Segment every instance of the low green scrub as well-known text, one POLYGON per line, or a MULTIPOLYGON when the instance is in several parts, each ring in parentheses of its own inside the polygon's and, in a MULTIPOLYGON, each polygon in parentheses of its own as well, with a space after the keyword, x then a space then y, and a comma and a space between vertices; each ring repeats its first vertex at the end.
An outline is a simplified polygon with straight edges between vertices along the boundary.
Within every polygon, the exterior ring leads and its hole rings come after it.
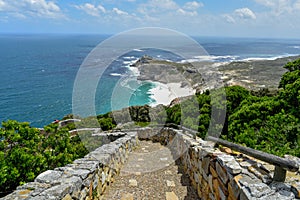
POLYGON ((1 196, 11 192, 19 185, 28 182, 33 181, 36 176, 42 172, 57 167, 63 166, 78 158, 82 157, 88 153, 85 147, 78 137, 73 137, 71 138, 67 128, 58 129, 58 124, 51 124, 45 127, 43 132, 36 128, 30 127, 29 123, 10 120, 9 121, 3 122, 0 131, 0 138, 3 138, 0 142, 0 186, 1 196))
MULTIPOLYGON (((82 118, 80 122, 72 123, 62 128, 58 128, 58 124, 51 124, 44 127, 44 131, 30 127, 29 123, 23 123, 11 120, 2 123, 0 131, 0 175, 0 197, 10 192, 19 185, 33 180, 37 175, 46 170, 65 165, 85 155, 90 151, 100 146, 104 142, 99 138, 91 138, 92 131, 83 131, 76 135, 70 135, 68 130, 83 128, 100 128, 106 130, 114 129, 117 125, 114 117, 118 118, 119 122, 124 123, 134 121, 134 125, 142 127, 152 124, 173 123, 187 127, 198 131, 198 136, 205 138, 209 130, 212 135, 221 133, 221 138, 253 148, 280 156, 288 154, 300 157, 300 76, 300 59, 283 66, 288 70, 281 79, 278 91, 264 89, 260 91, 249 91, 239 86, 226 87, 222 89, 208 91, 196 94, 195 98, 182 101, 180 104, 169 106, 160 106, 153 108, 147 105, 130 107, 122 110, 93 117, 82 118)), ((72 114, 63 119, 74 118, 72 114)))
POLYGON ((167 122, 172 123, 180 124, 198 131, 198 136, 205 138, 208 132, 209 128, 213 128, 210 134, 216 134, 221 132, 221 138, 253 148, 280 156, 288 154, 300 157, 300 114, 299 110, 300 100, 300 59, 283 66, 290 71, 284 74, 280 82, 279 91, 264 89, 257 91, 249 91, 239 86, 225 87, 226 99, 226 111, 225 122, 218 124, 218 111, 221 115, 225 110, 222 106, 222 91, 215 90, 196 95, 199 104, 195 107, 194 104, 184 105, 189 102, 184 102, 175 106, 166 108, 168 116, 167 122), (199 108, 199 115, 195 117, 192 111, 199 108), (212 119, 212 106, 216 110, 212 119))

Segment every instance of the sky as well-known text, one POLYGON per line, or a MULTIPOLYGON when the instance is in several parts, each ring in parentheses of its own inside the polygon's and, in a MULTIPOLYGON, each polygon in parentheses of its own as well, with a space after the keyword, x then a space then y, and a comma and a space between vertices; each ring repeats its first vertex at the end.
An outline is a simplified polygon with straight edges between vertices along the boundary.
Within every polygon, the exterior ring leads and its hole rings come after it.
POLYGON ((276 38, 300 38, 300 0, 195 0, 197 1, 190 0, 186 1, 180 0, 79 0, 75 1, 65 0, 0 0, 0 33, 51 33, 94 34, 116 34, 130 29, 146 27, 158 27, 172 29, 193 36, 247 37, 276 38))

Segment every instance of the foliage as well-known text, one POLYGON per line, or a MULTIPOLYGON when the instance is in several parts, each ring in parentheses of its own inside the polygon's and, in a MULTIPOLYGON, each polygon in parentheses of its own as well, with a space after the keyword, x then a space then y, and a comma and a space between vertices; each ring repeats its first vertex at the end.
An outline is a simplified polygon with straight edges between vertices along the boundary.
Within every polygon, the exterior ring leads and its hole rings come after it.
POLYGON ((267 96, 269 97, 273 97, 277 95, 278 95, 278 90, 276 89, 262 88, 258 90, 251 91, 251 95, 259 97, 267 96))
POLYGON ((150 122, 151 120, 149 114, 150 106, 146 105, 144 106, 133 106, 129 107, 129 111, 132 121, 137 122, 150 122))
POLYGON ((238 109, 229 116, 229 124, 228 133, 223 136, 225 139, 245 145, 249 147, 265 151, 266 152, 281 156, 288 154, 300 157, 300 134, 299 123, 300 117, 299 113, 300 87, 300 59, 295 61, 291 62, 284 66, 288 70, 282 77, 279 87, 280 89, 278 95, 268 95, 250 96, 243 101, 241 103, 238 109))
POLYGON ((58 129, 58 124, 51 124, 45 127, 45 131, 43 135, 39 129, 30 127, 29 123, 10 120, 9 121, 3 122, 0 131, 0 138, 4 138, 0 143, 0 191, 3 191, 2 195, 13 190, 17 186, 25 182, 33 181, 38 174, 48 169, 52 169, 56 167, 63 166, 78 158, 83 157, 87 152, 83 145, 80 141, 71 138, 67 129, 58 129))
MULTIPOLYGON (((221 137, 227 140, 270 153, 281 156, 288 154, 300 157, 300 131, 299 126, 300 115, 299 111, 300 99, 300 59, 289 63, 283 67, 289 70, 282 77, 280 82, 279 91, 266 89, 262 89, 258 91, 249 91, 239 86, 235 86, 225 87, 226 97, 226 112, 225 121, 222 128, 222 133, 221 137)), ((223 106, 224 99, 221 90, 211 90, 197 95, 198 107, 184 105, 188 102, 183 102, 179 105, 167 108, 168 123, 172 123, 181 124, 190 128, 196 129, 195 126, 197 126, 199 137, 205 138, 209 130, 211 135, 218 133, 222 124, 218 121, 225 109, 223 106), (193 109, 199 109, 199 115, 195 117, 193 109), (215 125, 212 130, 210 129, 215 125)))
POLYGON ((288 72, 292 72, 295 71, 300 70, 300 59, 298 59, 291 62, 289 62, 283 67, 288 70, 290 71, 288 72))
MULTIPOLYGON (((196 97, 183 100, 180 104, 176 104, 167 107, 163 106, 152 108, 148 105, 142 106, 135 106, 93 117, 82 118, 80 122, 72 123, 60 129, 56 123, 44 127, 44 131, 30 127, 29 123, 23 123, 11 120, 2 123, 0 131, 0 175, 0 191, 10 192, 18 185, 32 180, 40 173, 46 170, 65 165, 80 157, 104 143, 101 138, 90 137, 93 132, 87 131, 71 137, 68 131, 77 128, 95 128, 100 127, 104 130, 109 130, 116 127, 116 122, 123 123, 134 121, 138 126, 146 126, 151 123, 175 123, 198 131, 198 136, 205 138, 208 132, 215 134, 221 133, 221 137, 227 140, 270 153, 281 156, 288 154, 300 157, 300 115, 299 111, 300 99, 300 59, 289 63, 284 66, 288 71, 282 77, 278 91, 272 91, 265 89, 258 91, 249 91, 239 86, 232 86, 196 94, 196 97)), ((63 119, 74 118, 71 113, 63 119)))

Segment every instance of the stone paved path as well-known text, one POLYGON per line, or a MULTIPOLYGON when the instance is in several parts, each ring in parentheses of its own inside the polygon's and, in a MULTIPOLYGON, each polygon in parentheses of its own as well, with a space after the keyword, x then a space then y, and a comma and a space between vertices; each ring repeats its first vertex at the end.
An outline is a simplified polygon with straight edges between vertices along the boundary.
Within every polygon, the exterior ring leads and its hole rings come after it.
POLYGON ((182 173, 182 168, 175 163, 169 149, 157 143, 153 143, 150 141, 140 141, 140 147, 130 154, 128 160, 123 167, 119 176, 117 176, 115 182, 105 191, 104 199, 113 200, 196 200, 198 199, 195 191, 190 184, 188 177, 182 173))

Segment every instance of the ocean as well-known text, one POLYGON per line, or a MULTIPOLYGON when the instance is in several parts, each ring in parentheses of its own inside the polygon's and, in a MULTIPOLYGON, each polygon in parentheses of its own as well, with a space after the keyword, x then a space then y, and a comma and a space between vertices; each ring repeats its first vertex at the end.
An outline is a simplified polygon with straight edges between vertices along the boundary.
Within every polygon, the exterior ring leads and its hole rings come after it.
MULTIPOLYGON (((32 126, 41 127, 72 112, 72 95, 74 82, 78 71, 86 56, 101 42, 111 36, 107 35, 49 35, 45 34, 37 35, 27 35, 16 34, 12 35, 0 35, 0 68, 1 72, 0 87, 0 121, 11 119, 30 122, 32 126)), ((137 105, 152 104, 156 102, 149 91, 155 87, 153 83, 138 82, 135 80, 127 79, 122 83, 123 77, 132 75, 135 72, 128 66, 144 55, 148 55, 158 59, 169 60, 179 62, 185 61, 179 56, 167 51, 156 49, 134 49, 120 57, 111 64, 103 75, 98 85, 95 98, 96 106, 96 114, 102 114, 112 110, 110 99, 113 91, 112 90, 117 83, 121 83, 124 94, 132 92, 132 96, 129 103, 122 99, 122 93, 119 94, 119 104, 112 109, 119 109, 128 105, 137 105)), ((208 52, 209 56, 199 56, 194 58, 193 61, 200 60, 204 61, 225 62, 244 60, 267 59, 272 59, 300 54, 300 39, 269 39, 235 38, 194 37, 195 40, 208 52)))

